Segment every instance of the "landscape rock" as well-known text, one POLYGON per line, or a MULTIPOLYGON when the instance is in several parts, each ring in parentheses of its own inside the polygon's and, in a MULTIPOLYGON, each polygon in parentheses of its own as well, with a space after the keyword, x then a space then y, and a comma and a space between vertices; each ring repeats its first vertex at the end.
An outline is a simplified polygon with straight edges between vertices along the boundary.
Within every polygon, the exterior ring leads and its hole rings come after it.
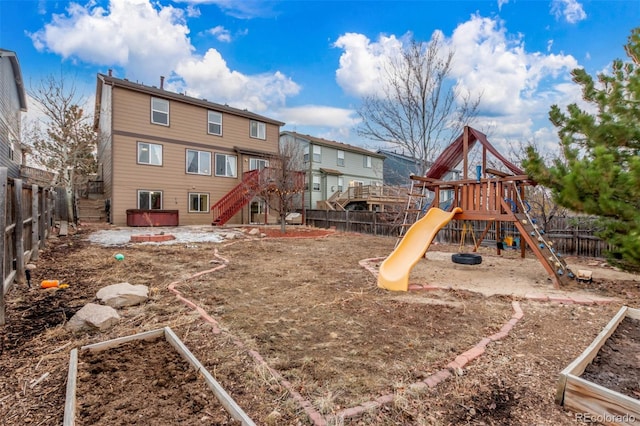
POLYGON ((261 231, 257 228, 252 228, 249 232, 248 230, 248 234, 254 236, 259 234, 260 232, 261 231))
POLYGON ((97 329, 101 331, 105 331, 114 325, 119 321, 120 317, 116 310, 111 307, 92 303, 89 303, 80 309, 67 323, 65 327, 72 332, 77 332, 85 330, 92 330, 97 329))
POLYGON ((100 289, 96 295, 102 302, 114 308, 137 305, 145 302, 148 298, 148 287, 144 285, 131 285, 130 283, 124 282, 125 283, 114 284, 100 289))

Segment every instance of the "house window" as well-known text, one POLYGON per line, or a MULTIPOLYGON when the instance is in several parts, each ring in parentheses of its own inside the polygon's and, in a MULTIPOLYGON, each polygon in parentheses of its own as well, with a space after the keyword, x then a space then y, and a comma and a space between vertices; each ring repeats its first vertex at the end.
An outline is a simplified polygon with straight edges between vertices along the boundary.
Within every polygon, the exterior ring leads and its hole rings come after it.
POLYGON ((156 124, 167 126, 169 125, 169 101, 164 99, 156 98, 151 97, 151 123, 156 124))
POLYGON ((338 150, 337 153, 337 165, 340 166, 344 166, 345 164, 345 152, 341 150, 338 150))
POLYGON ((372 158, 369 156, 365 156, 364 159, 364 167, 367 168, 371 168, 372 166, 372 158))
POLYGON ((209 212, 209 193, 189 193, 189 212, 198 213, 196 212, 205 213, 209 212))
POLYGON ((313 162, 317 162, 317 163, 321 162, 321 146, 317 145, 313 145, 313 162))
POLYGON ((338 177, 338 183, 337 187, 338 191, 342 192, 344 184, 343 177, 338 177))
POLYGON ((313 190, 316 191, 320 191, 320 176, 313 176, 313 190))
POLYGON ((249 163, 249 170, 261 170, 268 166, 269 164, 268 160, 255 158, 250 158, 249 163))
POLYGON ((186 150, 186 163, 187 173, 192 174, 211 175, 211 153, 206 151, 186 150))
POLYGON ((309 175, 305 174, 304 179, 304 190, 307 191, 309 190, 309 175))
POLYGON ((162 191, 138 190, 138 208, 148 210, 148 209, 157 210, 162 209, 162 191))
POLYGON ((266 139, 266 127, 265 123, 251 120, 250 125, 250 135, 252 138, 256 138, 264 140, 266 139))
POLYGON ((236 156, 229 155, 223 154, 215 154, 215 175, 217 176, 236 177, 237 161, 236 156))
POLYGON ((303 161, 304 163, 308 163, 309 161, 309 145, 307 145, 304 147, 303 154, 303 161))
POLYGON ((10 145, 10 150, 9 157, 11 161, 15 161, 15 147, 14 142, 11 142, 10 145))
POLYGON ((222 114, 218 112, 212 111, 208 111, 208 132, 209 134, 221 136, 222 134, 222 114))
POLYGON ((163 153, 163 149, 162 145, 142 142, 138 142, 138 149, 137 162, 141 164, 161 166, 163 161, 162 155, 163 153))

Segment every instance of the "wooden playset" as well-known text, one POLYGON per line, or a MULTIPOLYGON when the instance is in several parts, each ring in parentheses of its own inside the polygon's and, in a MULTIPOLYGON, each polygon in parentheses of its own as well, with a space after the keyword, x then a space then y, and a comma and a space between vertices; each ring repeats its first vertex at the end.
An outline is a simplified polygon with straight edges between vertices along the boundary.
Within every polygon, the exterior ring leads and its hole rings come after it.
POLYGON ((442 207, 441 196, 446 193, 450 198, 443 209, 450 211, 457 207, 462 208, 461 212, 455 214, 452 220, 486 222, 486 226, 477 239, 474 234, 475 252, 495 222, 496 250, 499 255, 503 248, 502 223, 513 224, 521 236, 520 254, 524 258, 527 245, 540 261, 550 276, 556 288, 575 277, 560 254, 553 248, 553 244, 545 239, 543 230, 539 228, 530 214, 530 207, 525 197, 525 187, 537 184, 519 168, 510 162, 495 149, 484 134, 466 125, 462 134, 441 153, 425 176, 411 176, 412 182, 409 202, 404 225, 409 226, 419 218, 420 214, 432 207, 442 207), (471 178, 468 172, 470 168, 469 152, 479 142, 482 148, 482 156, 481 165, 476 166, 477 175, 471 178), (506 171, 487 168, 487 154, 492 155, 503 164, 506 171), (462 177, 458 180, 443 180, 448 173, 462 163, 462 177), (422 208, 415 208, 420 199, 431 200, 422 208))

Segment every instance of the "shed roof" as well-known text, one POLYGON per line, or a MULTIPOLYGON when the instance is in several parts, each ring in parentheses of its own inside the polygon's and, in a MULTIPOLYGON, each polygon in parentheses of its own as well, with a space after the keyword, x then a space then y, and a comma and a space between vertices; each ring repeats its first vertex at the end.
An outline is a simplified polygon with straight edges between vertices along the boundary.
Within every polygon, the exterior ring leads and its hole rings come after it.
MULTIPOLYGON (((464 130, 461 135, 445 149, 435 161, 430 169, 426 172, 426 177, 439 180, 443 178, 447 172, 451 170, 459 164, 464 158, 464 130)), ((468 141, 468 150, 472 149, 476 142, 480 142, 482 146, 504 164, 505 167, 515 175, 525 175, 524 171, 509 161, 502 155, 497 150, 487 139, 486 135, 479 131, 467 126, 469 136, 468 141)))

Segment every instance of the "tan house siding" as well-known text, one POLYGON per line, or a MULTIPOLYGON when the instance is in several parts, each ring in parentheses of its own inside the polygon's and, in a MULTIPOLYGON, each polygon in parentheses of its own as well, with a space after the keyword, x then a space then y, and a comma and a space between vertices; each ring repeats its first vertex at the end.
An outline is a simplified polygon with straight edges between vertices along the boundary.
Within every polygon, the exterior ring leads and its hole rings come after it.
MULTIPOLYGON (((249 170, 249 157, 259 158, 278 151, 279 128, 282 123, 246 112, 247 116, 239 116, 228 111, 228 107, 215 104, 200 105, 201 101, 190 98, 193 102, 181 102, 179 94, 167 92, 169 103, 169 127, 151 123, 151 97, 164 98, 155 88, 150 93, 121 86, 116 83, 111 90, 112 132, 111 152, 105 144, 104 155, 112 158, 112 176, 107 171, 108 158, 103 159, 105 186, 110 188, 112 223, 124 226, 127 222, 127 209, 138 209, 138 190, 162 191, 162 210, 179 210, 180 225, 212 224, 211 212, 189 212, 188 199, 190 193, 209 193, 209 207, 241 182, 242 172, 249 170), (188 149, 209 152, 211 157, 211 175, 201 175, 186 173, 186 154, 188 149), (158 166, 137 163, 138 142, 162 145, 162 164, 158 166), (235 155, 237 160, 237 177, 215 176, 215 154, 235 155), (222 112, 222 136, 207 134, 207 110, 222 112), (265 123, 266 140, 250 138, 250 123, 252 119, 265 123), (253 157, 246 152, 256 152, 253 157)), ((247 223, 249 214, 247 206, 227 223, 247 223)), ((102 90, 102 100, 107 101, 105 94, 106 90, 102 90)))

